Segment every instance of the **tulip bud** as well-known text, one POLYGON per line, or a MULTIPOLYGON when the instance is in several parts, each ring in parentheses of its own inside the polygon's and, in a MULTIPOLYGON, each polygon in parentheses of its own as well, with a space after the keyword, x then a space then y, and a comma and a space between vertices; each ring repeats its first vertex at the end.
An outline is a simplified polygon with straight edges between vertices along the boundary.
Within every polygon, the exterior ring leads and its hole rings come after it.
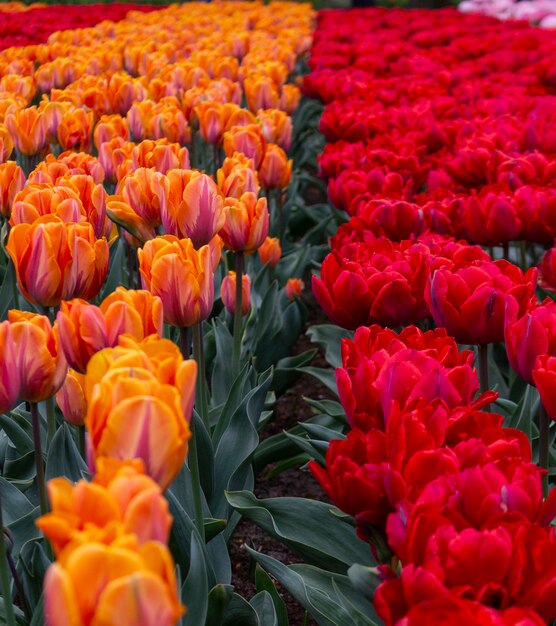
POLYGON ((303 288, 304 284, 302 280, 298 278, 289 278, 286 284, 285 289, 286 294, 288 298, 292 301, 294 301, 296 296, 300 296, 303 288))
POLYGON ((257 118, 261 127, 262 132, 267 142, 279 145, 284 151, 288 152, 291 146, 293 127, 291 117, 284 112, 278 109, 270 109, 268 110, 259 110, 257 113, 257 118))
POLYGON ((155 168, 157 172, 165 174, 172 169, 190 169, 189 153, 187 148, 181 146, 177 143, 169 143, 167 139, 160 139, 158 140, 145 140, 135 146, 131 152, 131 170, 134 171, 139 168, 155 168))
POLYGON ((81 151, 90 152, 92 141, 92 133, 94 121, 94 112, 79 108, 64 115, 58 127, 58 142, 64 150, 71 150, 77 152, 81 151))
POLYGON ((244 85, 245 95, 249 108, 252 112, 256 112, 261 109, 269 109, 278 108, 280 97, 279 91, 271 77, 261 76, 253 76, 245 78, 244 85))
MULTIPOLYGON (((220 294, 225 307, 230 314, 235 315, 236 303, 236 274, 234 271, 230 271, 226 277, 222 281, 220 294)), ((242 317, 251 309, 251 299, 250 295, 251 283, 251 278, 246 274, 242 274, 242 317)))
POLYGON ((279 239, 274 237, 267 237, 258 249, 258 254, 263 265, 268 263, 273 268, 279 261, 282 255, 282 251, 279 239))
POLYGON ((231 157, 237 152, 241 153, 253 161, 254 167, 258 169, 262 161, 265 150, 266 142, 259 126, 255 124, 244 127, 235 127, 224 134, 224 149, 226 156, 231 157))
POLYGON ((276 189, 283 189, 288 186, 291 178, 292 165, 292 161, 287 159, 285 152, 278 146, 274 144, 268 144, 261 164, 258 171, 261 184, 263 188, 267 190, 276 189))
POLYGON ((126 119, 121 117, 120 115, 103 115, 96 125, 94 131, 94 144, 98 151, 103 143, 108 142, 117 137, 121 137, 125 141, 129 141, 129 131, 126 119))
POLYGON ((226 247, 236 252, 244 252, 251 255, 263 243, 268 234, 270 220, 266 198, 257 198, 254 193, 248 192, 243 194, 239 200, 234 198, 227 198, 225 202, 226 220, 220 234, 226 247))
POLYGON ((56 401, 66 421, 70 424, 80 426, 84 425, 87 407, 84 390, 84 375, 70 368, 61 389, 56 393, 56 401))
POLYGON ((8 111, 5 118, 5 124, 14 146, 19 154, 27 156, 31 156, 39 153, 47 144, 47 119, 46 115, 34 106, 24 109, 8 111))
POLYGON ((233 197, 239 199, 245 192, 251 192, 258 196, 260 190, 257 173, 253 168, 253 161, 241 153, 236 153, 231 157, 227 157, 224 161, 223 166, 217 172, 217 180, 219 188, 226 197, 233 197))

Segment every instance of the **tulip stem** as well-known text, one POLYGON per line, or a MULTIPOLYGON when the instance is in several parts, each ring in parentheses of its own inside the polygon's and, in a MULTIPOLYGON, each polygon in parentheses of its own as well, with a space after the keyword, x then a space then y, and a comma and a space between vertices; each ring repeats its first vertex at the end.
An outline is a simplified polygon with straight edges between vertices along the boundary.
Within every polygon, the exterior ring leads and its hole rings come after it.
POLYGON ((285 231, 285 224, 283 208, 282 197, 282 190, 279 188, 275 190, 275 201, 277 209, 278 220, 279 224, 278 223, 279 240, 282 245, 284 241, 285 231))
POLYGON ((4 607, 5 618, 7 626, 16 626, 14 607, 10 584, 10 579, 8 559, 8 552, 6 544, 6 539, 3 522, 2 511, 2 504, 0 499, 0 579, 2 596, 4 607))
POLYGON ((9 264, 9 271, 11 272, 12 290, 13 301, 13 305, 15 309, 19 309, 19 292, 17 280, 17 272, 15 266, 13 262, 10 257, 9 264))
POLYGON ((239 375, 242 339, 242 294, 243 272, 243 263, 244 261, 243 252, 237 252, 235 256, 236 283, 235 306, 233 332, 232 374, 234 379, 239 375))
POLYGON ((203 543, 205 542, 204 524, 204 520, 202 507, 201 486, 196 437, 195 417, 193 418, 190 425, 192 433, 189 445, 189 467, 191 474, 194 505, 194 512, 195 524, 199 533, 203 543))
POLYGON ((546 471, 546 472, 542 480, 544 497, 548 496, 548 478, 549 456, 549 418, 542 402, 541 402, 539 406, 539 466, 546 471))
POLYGON ((54 399, 55 398, 51 397, 46 400, 47 421, 47 425, 48 443, 50 444, 56 432, 57 428, 55 410, 54 403, 54 399))
POLYGON ((78 443, 79 451, 83 459, 86 461, 86 429, 84 425, 77 425, 78 439, 78 443))
POLYGON ((210 434, 210 427, 208 411, 208 393, 206 384, 202 325, 202 320, 193 326, 193 356, 197 362, 198 368, 196 394, 196 407, 206 429, 210 434))
POLYGON ((17 593, 16 600, 16 604, 20 603, 19 604, 23 611, 28 621, 31 621, 32 615, 27 602, 24 592, 23 586, 20 578, 17 572, 16 566, 10 551, 8 551, 7 556, 9 567, 14 581, 16 593, 17 593))
POLYGON ((519 242, 521 261, 521 266, 522 270, 525 274, 528 268, 527 257, 526 243, 525 241, 521 241, 519 242))
POLYGON ((480 389, 481 393, 488 391, 489 387, 488 364, 488 344, 481 344, 478 346, 479 360, 479 369, 480 389))
POLYGON ((504 260, 509 261, 509 242, 504 242, 503 245, 503 256, 504 260))
POLYGON ((179 336, 180 348, 182 355, 184 359, 190 359, 190 346, 189 327, 179 327, 179 336))
POLYGON ((44 465, 42 451, 40 425, 40 416, 38 408, 38 404, 33 402, 31 405, 31 410, 35 457, 37 482, 39 494, 41 514, 46 514, 48 509, 46 488, 44 470, 44 465))

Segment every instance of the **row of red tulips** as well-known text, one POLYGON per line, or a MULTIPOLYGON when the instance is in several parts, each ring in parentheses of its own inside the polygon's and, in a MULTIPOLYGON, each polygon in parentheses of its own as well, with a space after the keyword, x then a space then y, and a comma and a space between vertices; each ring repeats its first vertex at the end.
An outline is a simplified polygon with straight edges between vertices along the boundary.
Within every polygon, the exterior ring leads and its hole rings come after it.
MULTIPOLYGON (((376 611, 386 624, 546 624, 556 619, 553 597, 556 589, 556 537, 551 523, 556 515, 556 490, 548 492, 549 422, 542 410, 539 420, 539 465, 533 463, 531 444, 525 432, 503 426, 503 417, 491 412, 498 394, 488 388, 488 344, 504 342, 512 369, 537 389, 549 416, 556 419, 554 390, 556 377, 556 305, 550 300, 537 303, 537 268, 531 267, 526 243, 521 246, 523 271, 508 260, 496 260, 478 245, 502 246, 508 259, 510 242, 518 240, 551 245, 554 237, 552 171, 554 158, 547 112, 553 98, 551 70, 555 59, 547 34, 520 24, 503 24, 489 18, 460 15, 453 11, 401 13, 373 10, 320 15, 305 90, 327 103, 320 127, 329 141, 320 162, 332 202, 352 216, 338 231, 312 290, 332 321, 357 332, 342 344, 342 367, 336 371, 337 389, 351 429, 345 440, 331 441, 324 468, 313 462, 312 470, 336 505, 356 519, 357 534, 369 543, 378 562, 381 582, 374 596, 376 611), (478 345, 479 377, 471 350, 458 351, 458 343, 478 345), (425 332, 412 324, 429 324, 431 319, 438 328, 425 332)), ((550 270, 551 256, 543 264, 550 270)))

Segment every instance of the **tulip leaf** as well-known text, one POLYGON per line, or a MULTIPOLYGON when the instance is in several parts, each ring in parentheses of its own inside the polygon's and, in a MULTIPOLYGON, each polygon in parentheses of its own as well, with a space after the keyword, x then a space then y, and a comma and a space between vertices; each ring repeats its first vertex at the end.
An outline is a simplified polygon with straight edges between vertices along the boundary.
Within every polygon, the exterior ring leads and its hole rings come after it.
POLYGON ((343 425, 347 425, 347 420, 343 406, 338 401, 323 399, 325 400, 316 400, 303 396, 303 400, 320 412, 332 417, 343 425))
POLYGON ((250 601, 249 604, 254 608, 259 620, 260 626, 279 626, 276 610, 271 595, 266 591, 261 591, 254 596, 250 601))
POLYGON ((9 481, 0 476, 0 501, 2 505, 3 522, 8 525, 33 511, 34 506, 22 492, 9 481))
POLYGON ((20 551, 20 555, 18 563, 18 570, 27 602, 31 611, 34 612, 41 598, 43 582, 45 573, 50 564, 50 561, 45 552, 43 540, 32 539, 26 542, 20 551))
POLYGON ((114 292, 117 287, 123 284, 123 275, 122 270, 123 262, 123 258, 125 250, 125 242, 121 236, 111 248, 109 270, 100 296, 101 300, 105 298, 113 292, 114 292))
POLYGON ((335 429, 328 428, 324 426, 317 424, 305 423, 301 423, 302 428, 308 432, 316 441, 326 442, 328 443, 333 440, 340 439, 344 439, 347 437, 342 433, 335 429))
POLYGON ((230 366, 230 356, 233 350, 233 338, 227 326, 219 319, 214 319, 213 324, 214 336, 216 348, 216 353, 212 375, 212 398, 214 403, 218 405, 226 402, 231 389, 234 382, 232 370, 230 366))
POLYGON ((320 442, 316 442, 306 437, 294 435, 286 433, 289 438, 302 450, 308 454, 311 459, 318 461, 321 465, 325 465, 325 458, 326 450, 328 447, 328 443, 323 449, 319 449, 320 442))
POLYGON ((248 552, 264 569, 280 582, 299 603, 311 614, 320 626, 376 626, 378 622, 373 621, 370 616, 375 615, 372 603, 358 593, 352 586, 347 576, 327 571, 308 565, 293 565, 287 566, 273 558, 255 551, 247 547, 248 552), (338 589, 343 596, 338 597, 338 589))
POLYGON ((33 615, 29 626, 44 626, 44 597, 42 594, 33 612, 33 615))
MULTIPOLYGON (((26 626, 28 623, 22 610, 17 606, 13 604, 13 610, 16 624, 19 626, 26 626)), ((4 604, 4 600, 0 595, 0 626, 3 626, 9 623, 8 622, 6 616, 6 610, 4 604)))
POLYGON ((205 539, 207 543, 212 539, 222 532, 226 528, 227 524, 227 520, 221 519, 205 518, 204 523, 205 539))
POLYGON ((367 556, 366 564, 374 565, 368 545, 359 539, 352 528, 330 513, 331 505, 313 500, 301 498, 286 497, 263 499, 259 500, 252 492, 228 492, 226 496, 230 504, 243 515, 286 544, 308 562, 341 573, 346 573, 349 566, 367 556), (306 520, 312 520, 309 525, 306 520))
POLYGON ((210 499, 214 484, 214 452, 211 438, 200 416, 194 410, 192 420, 198 449, 199 467, 202 488, 206 499, 210 499))
POLYGON ((35 523, 38 518, 41 514, 40 507, 37 506, 24 515, 10 523, 6 524, 12 535, 14 541, 12 551, 15 560, 17 559, 20 552, 25 543, 32 539, 39 539, 42 535, 35 523))
POLYGON ((187 612, 183 619, 183 626, 197 626, 205 623, 208 606, 208 590, 207 569, 205 559, 205 553, 201 541, 197 532, 191 533, 190 554, 190 567, 186 578, 182 587, 182 600, 187 608, 187 612))
POLYGON ((286 606, 282 598, 278 592, 274 583, 271 578, 257 562, 255 570, 255 581, 257 592, 266 591, 271 597, 275 608, 277 619, 277 626, 288 626, 288 616, 286 606))
POLYGON ((21 421, 25 419, 22 416, 18 415, 14 411, 9 414, 0 414, 0 428, 2 428, 12 443, 16 448, 20 455, 34 450, 34 446, 32 438, 28 433, 21 421))
POLYGON ((0 290, 0 321, 7 319, 7 313, 10 308, 14 308, 13 301, 13 296, 15 277, 13 267, 10 262, 6 269, 0 290))
POLYGON ((320 324, 309 327, 306 333, 312 342, 320 346, 325 352, 326 361, 334 368, 338 367, 342 367, 341 349, 342 339, 353 339, 353 331, 347 330, 341 327, 331 324, 320 324))
POLYGON ((256 611, 250 604, 237 593, 233 593, 226 611, 224 620, 220 626, 237 626, 241 623, 241 626, 266 626, 266 624, 261 624, 256 611))
POLYGON ((307 365, 312 361, 316 353, 316 349, 312 349, 291 357, 286 357, 281 359, 276 363, 272 383, 272 387, 278 394, 282 393, 291 386, 300 377, 297 368, 307 365))
POLYGON ((363 595, 372 601, 376 589, 380 582, 377 568, 366 566, 356 563, 351 566, 348 571, 348 576, 354 587, 363 595))
POLYGON ((266 478, 273 478, 288 470, 295 468, 299 469, 301 467, 314 459, 314 455, 305 453, 301 453, 299 454, 277 462, 273 466, 266 474, 266 478))
POLYGON ((310 366, 298 367, 299 372, 313 376, 315 378, 325 386, 337 397, 338 395, 335 374, 334 370, 310 366))
POLYGON ((70 427, 67 423, 63 423, 57 431, 52 440, 50 447, 47 461, 45 474, 47 480, 61 476, 66 478, 75 483, 83 477, 82 472, 88 472, 87 466, 80 454, 70 431, 70 427))
POLYGON ((218 584, 211 589, 208 598, 208 610, 205 623, 205 626, 221 626, 229 603, 232 597, 232 587, 229 585, 218 584))
POLYGON ((34 479, 36 472, 35 458, 34 451, 30 451, 22 456, 14 458, 6 458, 3 469, 3 475, 8 478, 11 479, 23 480, 34 479))

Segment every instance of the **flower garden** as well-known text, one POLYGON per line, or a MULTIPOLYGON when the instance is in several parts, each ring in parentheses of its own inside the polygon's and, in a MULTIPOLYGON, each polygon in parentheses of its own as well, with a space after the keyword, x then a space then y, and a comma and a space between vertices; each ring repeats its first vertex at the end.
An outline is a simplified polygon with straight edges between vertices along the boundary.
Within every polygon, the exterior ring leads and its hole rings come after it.
POLYGON ((309 3, 197 2, 164 6, 113 4, 81 6, 0 4, 0 539, 0 623, 9 626, 468 626, 536 626, 556 623, 556 150, 556 55, 547 8, 510 10, 469 0, 456 8, 406 10, 381 8, 314 11, 309 3), (264 480, 289 477, 272 497, 260 496, 264 480), (272 541, 285 546, 287 559, 276 558, 272 541))

